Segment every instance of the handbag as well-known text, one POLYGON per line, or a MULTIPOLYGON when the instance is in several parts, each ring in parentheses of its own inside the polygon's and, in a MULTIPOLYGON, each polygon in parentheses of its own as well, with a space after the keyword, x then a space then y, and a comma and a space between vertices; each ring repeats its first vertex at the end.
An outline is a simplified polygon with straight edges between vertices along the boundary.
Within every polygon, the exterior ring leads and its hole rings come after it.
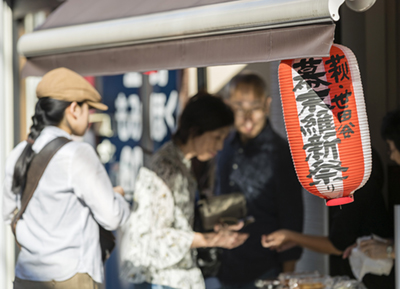
POLYGON ((233 193, 207 198, 198 200, 198 209, 201 222, 202 226, 205 231, 209 231, 213 230, 215 225, 220 224, 226 224, 231 225, 235 224, 240 220, 246 217, 247 212, 245 196, 241 193, 233 193))
MULTIPOLYGON (((240 193, 233 193, 224 195, 216 196, 209 198, 204 198, 199 200, 196 207, 195 227, 195 231, 203 232, 212 231, 216 224, 225 224, 232 225, 237 223, 240 219, 245 218, 247 213, 245 196, 240 193)), ((221 264, 221 259, 224 249, 215 247, 213 248, 197 248, 197 264, 201 271, 204 278, 213 277, 217 277, 221 264)))
MULTIPOLYGON (((15 239, 19 247, 20 247, 16 237, 16 226, 18 221, 20 220, 28 205, 48 164, 52 158, 59 149, 70 141, 69 139, 63 137, 59 137, 48 143, 33 159, 28 170, 27 175, 26 184, 21 196, 21 208, 14 216, 12 223, 12 231, 15 237, 15 239)), ((108 258, 115 246, 115 238, 112 232, 105 229, 99 224, 100 243, 103 263, 108 259, 108 258)))

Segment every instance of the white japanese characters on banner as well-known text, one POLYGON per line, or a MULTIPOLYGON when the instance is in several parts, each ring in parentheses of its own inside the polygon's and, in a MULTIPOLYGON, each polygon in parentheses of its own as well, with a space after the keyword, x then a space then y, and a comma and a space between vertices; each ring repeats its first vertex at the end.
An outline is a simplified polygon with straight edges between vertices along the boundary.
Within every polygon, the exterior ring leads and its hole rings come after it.
POLYGON ((141 73, 135 72, 128 72, 130 73, 125 73, 123 76, 123 83, 124 87, 129 88, 139 88, 142 86, 143 82, 143 77, 141 73))
POLYGON ((179 86, 179 71, 172 71, 163 70, 149 73, 148 77, 138 72, 130 72, 122 75, 102 77, 103 88, 102 93, 104 103, 110 108, 106 113, 111 117, 113 136, 103 138, 97 148, 100 158, 105 165, 114 184, 122 186, 126 192, 129 199, 134 191, 136 176, 144 161, 143 149, 141 143, 146 134, 153 142, 154 150, 158 149, 165 141, 169 140, 176 127, 177 110, 179 103, 178 85, 179 86), (150 119, 144 120, 143 102, 148 98, 149 108, 148 115, 150 119), (146 120, 150 126, 148 132, 144 129, 146 120), (142 88, 147 84, 147 90, 142 88), (149 83, 151 87, 150 92, 148 88, 149 83), (144 91, 147 95, 143 95, 144 91))
POLYGON ((107 112, 110 116, 112 124, 113 135, 109 137, 104 137, 97 148, 99 154, 108 171, 113 184, 122 186, 126 193, 126 197, 129 201, 132 197, 137 173, 139 169, 143 164, 143 151, 140 145, 143 133, 143 105, 140 94, 143 83, 143 74, 133 72, 122 75, 102 77, 103 91, 103 101, 110 108, 107 112))
POLYGON ((117 133, 120 140, 124 142, 129 141, 127 140, 132 139, 135 141, 140 141, 142 134, 143 127, 142 120, 142 104, 138 95, 132 94, 127 97, 124 92, 120 92, 117 97, 115 101, 115 119, 117 123, 117 133))
POLYGON ((150 96, 150 126, 151 136, 152 140, 159 142, 163 140, 168 134, 168 128, 170 131, 174 131, 176 126, 174 116, 177 107, 178 101, 178 92, 174 89, 170 94, 168 100, 165 93, 161 93, 153 92, 150 96))
POLYGON ((153 142, 155 151, 166 141, 170 139, 172 134, 175 132, 177 124, 177 118, 179 103, 179 96, 178 89, 180 80, 179 76, 181 71, 173 71, 162 70, 149 74, 149 84, 152 85, 152 91, 149 96, 149 109, 150 137, 153 142))
POLYGON ((166 70, 161 70, 150 74, 149 77, 149 82, 151 86, 154 86, 165 87, 168 85, 169 81, 169 72, 166 70))

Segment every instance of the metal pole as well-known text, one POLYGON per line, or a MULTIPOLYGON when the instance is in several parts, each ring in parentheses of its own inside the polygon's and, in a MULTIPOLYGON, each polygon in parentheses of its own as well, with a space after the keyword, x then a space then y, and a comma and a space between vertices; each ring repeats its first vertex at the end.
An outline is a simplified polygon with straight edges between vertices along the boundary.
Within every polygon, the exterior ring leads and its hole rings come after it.
MULTIPOLYGON (((34 77, 32 76, 25 79, 25 107, 26 122, 25 126, 26 130, 25 134, 28 135, 32 122, 31 118, 35 111, 35 106, 37 101, 36 94, 36 88, 42 77, 34 77)), ((29 33, 33 31, 33 30, 44 22, 46 18, 46 14, 42 11, 33 14, 31 13, 26 15, 24 19, 24 25, 25 33, 29 33)))
MULTIPOLYGON (((0 97, 0 135, 2 136, 0 139, 0 179, 4 180, 6 157, 13 147, 14 133, 13 126, 13 66, 12 62, 13 58, 12 51, 12 13, 6 2, 1 1, 0 6, 0 97)), ((0 218, 0 288, 9 289, 13 287, 12 282, 14 278, 14 274, 15 254, 14 256, 15 243, 11 233, 10 226, 6 226, 0 218)), ((0 216, 2 216, 2 195, 0 192, 0 216)), ((1 183, 1 188, 4 186, 1 183)))
POLYGON ((400 289, 400 247, 398 244, 400 240, 400 205, 395 205, 394 211, 395 219, 395 238, 394 242, 395 252, 395 271, 396 285, 396 289, 400 289))
MULTIPOLYGON (((154 150, 154 144, 151 138, 150 117, 150 99, 152 91, 152 88, 149 82, 149 76, 143 73, 143 83, 141 88, 140 93, 142 97, 142 102, 143 124, 142 137, 140 143, 142 147, 148 151, 153 152, 154 150)), ((143 163, 145 167, 149 164, 151 156, 147 153, 144 153, 143 163)))
MULTIPOLYGON (((2 219, 0 221, 0 288, 7 288, 7 272, 6 249, 6 228, 4 223, 2 219)), ((4 57, 2 48, 4 43, 3 32, 3 23, 4 19, 3 14, 3 3, 1 0, 0 5, 0 88, 1 94, 3 94, 4 88, 4 57)), ((0 179, 3 180, 5 175, 4 171, 5 165, 5 137, 0 138, 0 179)), ((0 97, 0 135, 5 135, 5 123, 4 119, 5 101, 4 97, 0 97)), ((0 200, 0 213, 2 209, 2 197, 0 200)))
POLYGON ((201 68, 198 68, 197 71, 198 86, 198 90, 199 92, 202 91, 207 92, 207 68, 205 67, 201 68))

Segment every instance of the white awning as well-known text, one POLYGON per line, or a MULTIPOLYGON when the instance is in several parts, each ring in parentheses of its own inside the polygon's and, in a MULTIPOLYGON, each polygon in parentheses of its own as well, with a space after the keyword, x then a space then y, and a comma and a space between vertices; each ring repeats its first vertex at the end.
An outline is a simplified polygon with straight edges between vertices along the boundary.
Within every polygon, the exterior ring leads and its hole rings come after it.
POLYGON ((84 74, 122 73, 126 69, 139 71, 155 69, 167 69, 199 66, 258 62, 300 57, 327 55, 333 42, 334 26, 333 21, 339 19, 338 9, 345 0, 245 0, 233 1, 213 0, 193 1, 186 0, 172 1, 169 6, 165 3, 171 1, 148 0, 143 4, 141 0, 90 0, 84 1, 70 0, 57 9, 39 30, 21 37, 18 43, 18 51, 29 59, 24 75, 40 75, 56 67, 65 66, 84 74), (93 11, 88 5, 88 1, 98 8, 93 11), (99 7, 106 12, 100 14, 99 7), (135 10, 135 4, 140 8, 135 10), (141 60, 148 60, 147 64, 141 60))

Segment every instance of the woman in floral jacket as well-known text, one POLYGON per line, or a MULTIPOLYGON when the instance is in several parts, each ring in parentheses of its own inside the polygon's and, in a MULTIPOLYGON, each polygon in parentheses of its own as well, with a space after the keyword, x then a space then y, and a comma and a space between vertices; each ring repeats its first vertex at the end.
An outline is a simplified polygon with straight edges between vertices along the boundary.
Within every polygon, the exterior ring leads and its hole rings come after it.
POLYGON ((124 235, 122 241, 121 255, 122 267, 122 277, 136 284, 134 289, 155 288, 185 288, 201 289, 205 288, 202 274, 196 264, 196 248, 203 247, 213 247, 234 248, 242 244, 249 236, 226 229, 211 233, 199 233, 193 231, 193 221, 194 217, 196 182, 191 172, 190 160, 195 157, 202 161, 210 160, 222 149, 224 140, 228 134, 234 119, 231 109, 219 98, 206 94, 199 94, 190 99, 181 116, 178 129, 172 140, 164 145, 152 158, 149 168, 142 168, 139 173, 134 195, 135 207, 128 222, 123 229, 124 235))

